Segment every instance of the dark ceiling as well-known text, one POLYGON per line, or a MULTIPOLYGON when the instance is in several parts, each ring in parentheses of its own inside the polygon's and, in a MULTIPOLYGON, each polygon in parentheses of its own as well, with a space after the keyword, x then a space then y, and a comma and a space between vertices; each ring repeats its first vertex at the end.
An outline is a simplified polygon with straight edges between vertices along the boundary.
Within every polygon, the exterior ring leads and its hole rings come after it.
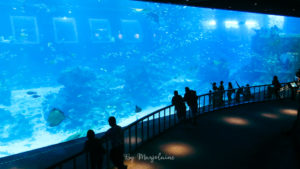
POLYGON ((278 15, 282 15, 300 17, 300 0, 272 0, 274 1, 266 0, 137 0, 140 1, 149 1, 165 3, 182 4, 180 5, 195 6, 209 8, 223 9, 232 10, 243 11, 259 13, 273 14, 278 15))

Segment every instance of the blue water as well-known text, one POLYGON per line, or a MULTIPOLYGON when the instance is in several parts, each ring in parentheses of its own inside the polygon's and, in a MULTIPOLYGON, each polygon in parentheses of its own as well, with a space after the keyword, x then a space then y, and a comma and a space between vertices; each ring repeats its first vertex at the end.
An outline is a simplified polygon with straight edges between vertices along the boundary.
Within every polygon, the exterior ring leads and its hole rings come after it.
POLYGON ((114 115, 123 126, 142 115, 169 104, 174 90, 178 90, 182 96, 186 86, 196 90, 198 94, 207 93, 211 88, 211 83, 224 80, 226 89, 228 81, 237 82, 242 86, 247 84, 254 85, 271 83, 273 75, 278 75, 280 83, 293 80, 295 70, 300 67, 299 57, 300 49, 300 19, 298 18, 241 12, 228 11, 163 4, 138 2, 123 0, 102 0, 72 1, 68 0, 34 1, 13 0, 9 2, 1 2, 0 50, 0 157, 6 156, 85 136, 87 129, 93 129, 98 132, 107 130, 107 118, 114 115), (49 116, 51 108, 59 108, 63 113, 63 119, 57 126, 49 127, 49 116), (143 112, 135 113, 135 106, 142 108, 143 112))

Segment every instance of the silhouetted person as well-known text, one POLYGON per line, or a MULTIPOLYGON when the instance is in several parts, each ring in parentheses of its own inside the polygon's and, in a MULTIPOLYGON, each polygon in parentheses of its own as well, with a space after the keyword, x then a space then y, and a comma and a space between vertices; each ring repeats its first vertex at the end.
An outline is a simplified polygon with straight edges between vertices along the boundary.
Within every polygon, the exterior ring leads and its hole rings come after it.
POLYGON ((243 92, 243 87, 239 87, 237 90, 235 97, 237 103, 241 102, 240 101, 240 96, 243 92))
POLYGON ((103 160, 104 152, 105 154, 105 149, 103 148, 101 140, 95 137, 95 134, 93 130, 88 130, 87 135, 88 140, 85 142, 84 151, 88 153, 90 161, 91 167, 91 169, 102 169, 103 160))
POLYGON ((243 91, 244 99, 244 101, 249 101, 251 97, 251 93, 249 84, 247 84, 243 91))
POLYGON ((178 91, 174 91, 174 95, 172 99, 172 105, 176 106, 175 107, 176 113, 177 111, 177 116, 180 121, 185 121, 186 117, 186 106, 182 97, 182 96, 178 94, 178 91))
POLYGON ((218 88, 216 84, 216 82, 213 82, 212 85, 213 92, 215 92, 219 89, 218 88))
POLYGON ((233 87, 231 82, 229 82, 228 85, 227 98, 228 96, 228 104, 231 104, 232 99, 232 95, 234 92, 233 87))
POLYGON ((280 94, 279 94, 281 86, 280 82, 279 81, 277 76, 274 76, 272 82, 273 87, 273 91, 276 97, 276 99, 279 99, 280 98, 280 94))
POLYGON ((224 94, 225 87, 224 89, 224 82, 222 81, 220 81, 220 84, 219 89, 218 87, 220 93, 219 94, 219 98, 220 104, 224 104, 224 98, 223 100, 224 96, 225 92, 224 94))
POLYGON ((196 91, 192 90, 190 90, 187 86, 185 89, 184 101, 186 101, 189 107, 191 112, 192 112, 193 119, 193 123, 195 126, 196 122, 196 116, 198 107, 197 100, 197 96, 196 91))
POLYGON ((213 108, 215 108, 218 104, 219 99, 218 98, 218 88, 215 81, 214 83, 213 81, 212 85, 213 93, 213 97, 212 102, 213 100, 213 108))
POLYGON ((117 126, 115 117, 111 116, 108 121, 111 128, 105 133, 105 137, 109 139, 111 143, 110 157, 113 164, 119 169, 125 169, 128 167, 124 165, 124 156, 123 158, 124 150, 124 136, 122 128, 118 125, 117 126))

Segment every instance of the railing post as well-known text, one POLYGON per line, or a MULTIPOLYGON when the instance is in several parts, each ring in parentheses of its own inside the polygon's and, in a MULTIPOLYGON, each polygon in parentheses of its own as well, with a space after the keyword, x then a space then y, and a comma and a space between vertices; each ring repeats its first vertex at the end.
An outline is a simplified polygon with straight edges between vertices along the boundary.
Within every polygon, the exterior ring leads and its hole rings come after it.
POLYGON ((164 119, 163 132, 166 128, 165 122, 166 124, 165 119, 166 121, 165 116, 166 116, 165 113, 165 108, 164 111, 164 119))
MULTIPOLYGON (((106 165, 107 165, 107 168, 110 168, 110 151, 109 151, 109 142, 106 140, 106 151, 107 153, 106 153, 106 165)), ((88 159, 87 159, 88 160, 88 159)), ((88 163, 87 163, 88 164, 88 163)), ((88 165, 87 166, 88 166, 88 165)))
POLYGON ((144 120, 142 120, 141 129, 141 143, 145 142, 144 141, 144 126, 143 128, 144 124, 143 126, 144 122, 144 120))
POLYGON ((267 100, 268 100, 268 96, 266 96, 266 86, 264 86, 264 101, 267 100))
POLYGON ((89 159, 88 154, 87 152, 86 154, 86 169, 89 169, 89 164, 88 161, 89 163, 88 157, 89 159))
POLYGON ((73 169, 76 169, 76 158, 74 158, 73 161, 73 169))
POLYGON ((149 120, 149 116, 147 119, 147 139, 148 141, 150 136, 149 131, 150 127, 149 120))
POLYGON ((129 154, 131 151, 131 127, 128 128, 129 132, 128 134, 129 144, 129 154))
POLYGON ((196 117, 198 113, 198 109, 199 110, 199 114, 201 114, 201 96, 200 96, 198 97, 197 98, 197 106, 196 117))
MULTIPOLYGON (((174 122, 174 127, 176 124, 176 117, 175 113, 176 115, 175 111, 175 107, 174 110, 174 114, 173 112, 174 122)), ((184 104, 185 104, 185 103, 184 102, 184 104)))
MULTIPOLYGON (((256 102, 256 93, 255 88, 257 87, 254 87, 254 94, 253 95, 254 97, 252 102, 256 102)), ((251 99, 251 93, 250 94, 250 101, 251 99)), ((249 91, 251 92, 251 90, 249 91)))
MULTIPOLYGON (((207 95, 204 95, 203 108, 203 113, 205 113, 205 106, 206 108, 205 103, 205 96, 207 95)), ((201 103, 201 102, 200 101, 200 103, 201 103)), ((200 105, 200 107, 201 107, 201 106, 200 105)))
POLYGON ((223 89, 222 94, 222 101, 223 99, 222 104, 223 108, 225 108, 225 100, 226 102, 225 98, 226 100, 225 95, 225 91, 223 89))
POLYGON ((159 127, 158 133, 159 135, 161 131, 160 127, 161 129, 160 122, 160 110, 159 112, 158 121, 159 125, 158 123, 159 127))
POLYGON ((152 137, 156 136, 155 135, 155 115, 153 113, 153 130, 152 134, 153 132, 152 137))
POLYGON ((258 101, 259 101, 263 100, 261 98, 261 92, 260 94, 261 91, 259 86, 259 90, 258 99, 259 97, 258 101))
POLYGON ((137 130, 138 124, 137 122, 135 125, 135 149, 137 149, 137 144, 138 146, 137 142, 138 138, 137 140, 137 132, 138 134, 137 130))
POLYGON ((171 107, 169 107, 169 129, 171 126, 171 107))

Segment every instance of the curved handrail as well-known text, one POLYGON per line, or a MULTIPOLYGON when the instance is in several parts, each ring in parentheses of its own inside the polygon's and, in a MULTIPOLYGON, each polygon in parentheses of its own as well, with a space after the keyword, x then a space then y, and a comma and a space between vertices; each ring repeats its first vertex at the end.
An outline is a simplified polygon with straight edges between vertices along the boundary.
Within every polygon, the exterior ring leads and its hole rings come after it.
MULTIPOLYGON (((171 112, 174 105, 169 105, 153 112, 139 119, 123 128, 125 140, 129 142, 124 144, 128 146, 127 152, 132 152, 138 148, 142 143, 151 139, 157 136, 164 131, 169 128, 178 124, 179 123, 175 115, 175 111, 171 112), (146 133, 147 137, 144 141, 144 133, 145 127, 147 131, 146 133), (138 137, 138 130, 142 131, 141 132, 141 138, 138 137), (163 120, 163 129, 161 132, 161 122, 163 120), (160 112, 164 112, 164 116, 160 117, 160 112), (132 141, 132 130, 134 130, 134 137, 132 141), (166 115, 166 110, 169 110, 169 115, 166 115), (168 125, 166 122, 166 116, 168 119, 168 125), (135 145, 131 144, 133 141, 135 145)), ((201 115, 201 108, 203 113, 208 112, 238 105, 248 103, 264 101, 269 100, 273 100, 274 91, 270 91, 272 90, 271 84, 267 84, 265 85, 249 86, 250 95, 249 98, 244 93, 237 93, 237 90, 240 88, 236 88, 213 93, 209 93, 203 94, 198 96, 198 115, 201 115), (211 110, 212 102, 217 102, 216 98, 221 95, 222 97, 218 97, 219 101, 222 100, 222 105, 217 105, 215 108, 214 105, 211 110), (227 101, 225 97, 233 94, 235 94, 235 97, 231 103, 228 97, 227 101), (258 88, 258 92, 256 92, 256 88, 258 88), (201 102, 202 97, 203 99, 202 105, 201 102), (235 100, 238 98, 243 100, 235 100), (244 95, 241 98, 240 94, 244 95), (229 90, 231 94, 228 95, 229 90), (253 94, 254 99, 251 98, 253 94), (205 101, 209 102, 208 105, 205 101), (239 95, 237 98, 237 94, 239 95)), ((63 164, 73 160, 73 167, 76 168, 76 158, 82 155, 87 154, 83 151, 80 152, 65 159, 59 162, 48 167, 47 169, 53 169, 57 167, 62 168, 63 164)), ((283 91, 280 91, 278 94, 280 98, 291 98, 291 88, 286 86, 289 83, 281 83, 283 91)), ((104 136, 100 138, 105 145, 107 151, 110 148, 107 140, 104 140, 104 136)), ((110 166, 108 155, 106 155, 106 165, 110 166)), ((88 158, 86 155, 86 168, 88 168, 88 158)), ((275 94, 276 98, 277 100, 277 94, 275 94)), ((191 113, 187 114, 190 115, 191 113)), ((245 89, 245 87, 242 88, 245 89)))

